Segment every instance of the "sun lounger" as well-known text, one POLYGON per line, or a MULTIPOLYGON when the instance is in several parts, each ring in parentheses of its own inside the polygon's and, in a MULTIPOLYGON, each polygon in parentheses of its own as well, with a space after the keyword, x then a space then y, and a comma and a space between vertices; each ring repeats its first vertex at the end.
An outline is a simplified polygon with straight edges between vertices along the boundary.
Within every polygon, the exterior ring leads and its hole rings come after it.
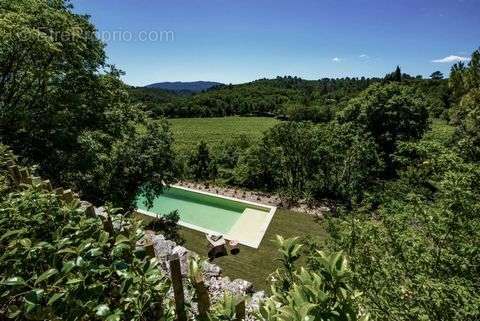
POLYGON ((226 246, 226 241, 222 236, 206 235, 207 241, 208 239, 210 249, 209 254, 209 256, 214 258, 221 255, 225 255, 227 253, 226 246))

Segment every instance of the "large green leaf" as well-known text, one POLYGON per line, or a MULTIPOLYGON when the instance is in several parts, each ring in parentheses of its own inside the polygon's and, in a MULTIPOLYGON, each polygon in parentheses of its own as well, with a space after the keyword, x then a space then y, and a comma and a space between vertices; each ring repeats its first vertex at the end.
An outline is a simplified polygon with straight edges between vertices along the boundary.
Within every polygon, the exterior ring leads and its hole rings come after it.
POLYGON ((48 270, 39 276, 35 283, 35 285, 36 285, 46 280, 54 275, 58 273, 58 270, 54 269, 50 269, 48 270))
POLYGON ((27 230, 23 229, 18 229, 20 230, 15 230, 9 231, 2 235, 2 238, 1 236, 0 241, 4 241, 3 240, 14 235, 21 234, 25 232, 27 230))
POLYGON ((113 314, 109 316, 104 320, 107 321, 119 321, 121 320, 121 316, 118 314, 113 314))
POLYGON ((2 284, 9 286, 26 285, 26 283, 22 277, 12 277, 2 282, 2 284))
POLYGON ((73 261, 68 261, 66 262, 65 262, 62 268, 62 272, 66 274, 68 274, 75 266, 75 262, 73 261))
POLYGON ((57 293, 53 295, 49 300, 47 304, 49 306, 53 305, 55 302, 63 296, 64 296, 64 293, 57 293))
POLYGON ((66 284, 69 285, 75 284, 83 282, 83 280, 78 278, 73 278, 75 279, 69 279, 66 284))
POLYGON ((121 234, 117 236, 116 240, 115 245, 120 245, 118 244, 127 243, 131 241, 125 236, 121 234))

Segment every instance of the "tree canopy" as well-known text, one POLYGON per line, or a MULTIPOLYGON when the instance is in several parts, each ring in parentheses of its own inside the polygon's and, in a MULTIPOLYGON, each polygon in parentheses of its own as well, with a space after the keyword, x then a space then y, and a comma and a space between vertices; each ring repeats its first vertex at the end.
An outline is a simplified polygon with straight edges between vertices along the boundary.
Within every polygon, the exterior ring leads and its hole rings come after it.
POLYGON ((472 55, 471 60, 467 67, 463 64, 456 64, 452 69, 452 75, 449 82, 450 86, 453 90, 456 103, 453 112, 452 120, 457 127, 457 137, 458 146, 463 154, 470 160, 480 161, 480 50, 476 50, 472 55))
POLYGON ((151 195, 159 192, 162 186, 161 181, 171 181, 172 166, 171 135, 167 124, 162 120, 151 120, 129 96, 127 88, 119 79, 121 72, 111 66, 106 65, 104 45, 95 35, 96 29, 86 16, 75 14, 68 1, 24 0, 15 1, 1 0, 0 7, 0 139, 33 164, 39 164, 42 173, 57 183, 64 183, 76 188, 85 198, 100 203, 108 200, 126 208, 130 205, 140 185, 151 195))
POLYGON ((386 85, 373 85, 366 90, 356 98, 351 100, 345 109, 343 109, 339 117, 339 122, 352 124, 373 137, 387 165, 387 169, 391 170, 393 166, 391 158, 396 149, 397 143, 401 141, 421 138, 428 127, 429 116, 424 97, 416 93, 414 88, 393 83, 386 85))

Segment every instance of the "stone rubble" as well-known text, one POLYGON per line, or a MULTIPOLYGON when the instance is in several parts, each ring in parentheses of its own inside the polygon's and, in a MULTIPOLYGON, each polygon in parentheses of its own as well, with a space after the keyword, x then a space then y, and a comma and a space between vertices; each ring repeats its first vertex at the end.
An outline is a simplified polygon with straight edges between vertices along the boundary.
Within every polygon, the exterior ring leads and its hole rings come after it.
MULTIPOLYGON (((246 308, 250 314, 255 311, 266 297, 264 291, 256 292, 252 283, 241 279, 236 279, 231 281, 229 277, 223 277, 221 267, 204 260, 202 267, 205 283, 208 288, 212 302, 216 302, 222 298, 226 292, 233 295, 248 296, 246 308)), ((141 243, 153 243, 156 257, 159 259, 161 268, 165 273, 169 273, 168 258, 172 255, 178 255, 180 259, 182 274, 185 278, 188 274, 188 262, 190 257, 198 257, 198 254, 194 253, 170 240, 165 239, 164 235, 157 235, 152 231, 146 231, 145 238, 141 243)))
POLYGON ((214 264, 212 264, 206 261, 204 261, 202 267, 203 273, 206 278, 209 279, 213 277, 218 277, 221 275, 222 271, 220 267, 214 264))

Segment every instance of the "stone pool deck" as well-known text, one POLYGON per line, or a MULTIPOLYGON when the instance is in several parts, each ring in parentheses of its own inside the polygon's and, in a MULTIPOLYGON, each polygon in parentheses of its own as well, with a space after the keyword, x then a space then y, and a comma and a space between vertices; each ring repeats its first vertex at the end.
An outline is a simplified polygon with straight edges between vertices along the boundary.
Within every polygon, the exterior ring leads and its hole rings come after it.
POLYGON ((242 244, 254 248, 258 248, 264 236, 273 217, 273 213, 266 213, 263 211, 247 208, 242 215, 228 233, 225 237, 226 239, 239 241, 242 244))

